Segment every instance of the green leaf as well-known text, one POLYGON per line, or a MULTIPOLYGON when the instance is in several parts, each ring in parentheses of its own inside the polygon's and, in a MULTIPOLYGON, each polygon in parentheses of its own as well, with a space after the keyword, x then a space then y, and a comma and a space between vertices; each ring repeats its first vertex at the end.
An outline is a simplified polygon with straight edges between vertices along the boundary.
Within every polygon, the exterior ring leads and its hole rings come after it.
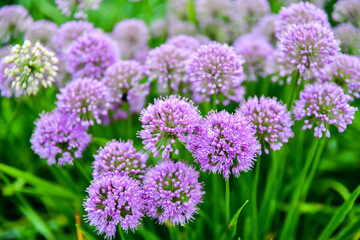
POLYGON ((76 224, 76 227, 82 232, 86 239, 87 238, 89 240, 96 240, 96 238, 95 238, 82 227, 80 225, 76 224))
POLYGON ((144 237, 144 239, 149 240, 160 240, 160 238, 159 238, 153 233, 147 230, 143 227, 140 228, 136 230, 138 231, 140 235, 144 237))
POLYGON ((329 223, 318 239, 319 240, 325 240, 329 239, 332 234, 343 221, 352 208, 356 199, 357 199, 360 194, 360 184, 354 191, 349 198, 339 209, 333 216, 329 223))
POLYGON ((237 225, 238 219, 242 210, 248 202, 250 200, 246 200, 244 204, 240 207, 233 217, 228 226, 231 231, 232 229, 232 238, 234 238, 236 234, 237 229, 237 225))

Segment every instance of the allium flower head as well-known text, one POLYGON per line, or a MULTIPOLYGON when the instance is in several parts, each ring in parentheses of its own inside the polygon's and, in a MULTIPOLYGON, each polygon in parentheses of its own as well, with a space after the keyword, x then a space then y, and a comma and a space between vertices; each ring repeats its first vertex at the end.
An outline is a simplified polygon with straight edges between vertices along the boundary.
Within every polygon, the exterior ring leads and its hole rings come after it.
POLYGON ((17 97, 21 95, 22 94, 22 90, 16 92, 11 88, 11 84, 14 80, 14 77, 10 78, 7 77, 4 73, 5 68, 10 68, 11 66, 12 65, 5 62, 5 57, 11 54, 11 49, 9 46, 5 46, 0 48, 0 96, 10 98, 13 94, 17 97))
POLYGON ((301 76, 303 76, 305 80, 312 78, 322 78, 326 73, 327 68, 334 62, 334 57, 339 51, 339 43, 336 39, 335 41, 333 32, 329 29, 313 22, 314 23, 301 24, 297 25, 295 24, 288 27, 287 31, 282 34, 277 46, 278 53, 277 58, 278 62, 281 64, 280 69, 280 75, 286 75, 298 70, 301 76))
POLYGON ((313 4, 308 2, 300 2, 298 3, 294 3, 287 7, 282 7, 278 15, 278 20, 276 23, 276 34, 277 38, 280 38, 283 32, 288 32, 288 27, 294 24, 296 25, 309 23, 316 22, 320 25, 324 27, 330 28, 330 23, 329 25, 327 14, 321 9, 317 7, 313 4))
POLYGON ((310 129, 315 125, 314 130, 314 136, 320 138, 323 136, 323 131, 327 137, 330 137, 329 125, 335 125, 338 129, 339 132, 344 132, 348 124, 351 124, 354 118, 354 114, 357 109, 349 105, 348 101, 352 100, 350 96, 345 94, 342 88, 334 83, 318 83, 314 84, 306 84, 304 90, 300 92, 300 99, 296 101, 293 111, 296 120, 304 119, 304 123, 303 130, 310 129))
POLYGON ((84 125, 93 125, 95 120, 99 124, 101 124, 101 116, 106 116, 108 111, 111 106, 112 98, 110 90, 101 82, 97 80, 88 78, 80 78, 68 83, 65 87, 60 90, 60 94, 57 95, 57 108, 63 112, 69 112, 73 113, 77 115, 77 121, 82 123, 84 125))
POLYGON ((170 157, 170 153, 174 151, 175 147, 175 154, 179 154, 175 146, 176 139, 185 144, 188 135, 192 134, 196 126, 199 124, 201 117, 197 108, 193 104, 193 102, 178 96, 172 95, 168 97, 156 99, 154 104, 151 104, 141 112, 140 120, 142 123, 142 129, 139 133, 139 137, 143 140, 144 148, 151 151, 156 158, 158 156, 160 151, 162 151, 162 158, 167 159, 170 157))
POLYGON ((337 38, 340 42, 342 52, 349 54, 359 55, 360 51, 360 29, 356 28, 356 27, 349 23, 342 23, 337 26, 333 29, 336 40, 337 38))
POLYGON ((196 26, 194 23, 187 21, 181 20, 173 16, 168 16, 166 20, 167 24, 166 25, 167 30, 167 34, 170 38, 171 37, 184 34, 185 35, 194 35, 198 34, 198 31, 196 26))
POLYGON ((244 79, 243 68, 242 64, 244 63, 243 57, 238 56, 233 49, 225 44, 213 43, 201 46, 192 57, 187 64, 187 72, 190 78, 194 92, 206 95, 213 95, 219 93, 221 93, 228 96, 231 89, 240 86, 244 79))
POLYGON ((333 9, 332 18, 337 22, 349 22, 359 27, 360 25, 360 1, 356 0, 338 0, 333 7, 333 9))
POLYGON ((256 135, 263 145, 265 153, 268 155, 269 151, 267 147, 268 144, 273 151, 281 149, 283 143, 287 143, 289 138, 293 137, 293 133, 290 127, 294 124, 291 118, 290 112, 288 112, 285 104, 278 102, 276 98, 271 98, 262 96, 259 100, 257 96, 248 99, 245 103, 241 104, 238 110, 238 114, 248 117, 251 122, 255 125, 256 129, 256 135))
POLYGON ((305 0, 307 1, 299 0, 282 0, 284 6, 287 6, 293 3, 306 2, 312 3, 313 4, 319 8, 324 8, 324 6, 327 1, 328 0, 305 0))
POLYGON ((167 160, 149 169, 144 180, 143 185, 145 200, 145 213, 155 220, 156 218, 161 225, 168 220, 173 224, 178 224, 183 225, 193 219, 193 215, 197 212, 197 205, 202 202, 202 197, 204 193, 202 183, 199 183, 199 173, 191 166, 189 166, 180 161, 175 163, 170 160, 167 160))
POLYGON ((17 91, 24 90, 29 94, 37 94, 40 85, 46 88, 52 85, 55 80, 58 70, 57 64, 58 60, 53 52, 49 51, 38 42, 37 41, 33 47, 30 41, 26 40, 23 45, 15 45, 11 50, 11 54, 5 58, 5 62, 10 66, 4 69, 4 74, 7 78, 11 78, 15 79, 11 83, 11 87, 17 91))
POLYGON ((152 36, 156 38, 165 38, 167 34, 167 30, 168 26, 166 19, 162 18, 160 18, 153 21, 152 22, 150 26, 150 31, 152 36))
POLYGON ((71 16, 72 12, 74 12, 74 18, 81 19, 86 19, 87 17, 87 13, 86 15, 85 11, 92 10, 96 10, 99 8, 99 4, 103 1, 101 0, 55 0, 56 3, 58 8, 62 13, 63 14, 68 17, 71 16))
POLYGON ((139 181, 133 179, 127 175, 123 175, 117 172, 109 172, 101 175, 97 178, 93 180, 87 190, 88 196, 83 205, 87 213, 86 218, 90 223, 90 225, 96 226, 99 234, 106 233, 105 238, 113 238, 115 235, 117 225, 120 223, 122 229, 126 231, 130 228, 133 232, 137 227, 141 225, 140 220, 144 216, 143 211, 144 206, 142 196, 142 191, 139 185, 139 181))
POLYGON ((186 51, 189 51, 194 52, 201 46, 201 42, 195 37, 186 35, 178 35, 168 39, 166 43, 169 44, 173 45, 186 51))
POLYGON ((274 49, 270 42, 264 37, 260 35, 251 33, 250 34, 246 34, 240 37, 234 42, 233 46, 236 53, 244 57, 245 61, 244 67, 247 74, 250 80, 256 80, 255 73, 260 73, 260 75, 264 75, 264 69, 266 61, 271 58, 274 52, 274 49))
POLYGON ((189 52, 170 44, 164 44, 150 51, 147 57, 145 65, 150 81, 157 79, 157 83, 160 89, 166 89, 169 91, 173 91, 177 92, 180 82, 185 80, 185 62, 189 56, 189 52))
POLYGON ((270 42, 274 42, 276 41, 275 32, 276 23, 278 19, 278 15, 276 14, 267 14, 259 20, 259 22, 253 27, 252 31, 253 33, 265 36, 270 42))
POLYGON ((360 61, 359 57, 342 54, 338 54, 335 58, 335 62, 332 66, 332 70, 329 76, 332 80, 334 82, 338 85, 345 89, 347 93, 351 94, 357 98, 360 98, 360 61))
POLYGON ((73 164, 74 158, 81 158, 83 152, 91 141, 91 136, 86 132, 87 128, 78 123, 75 115, 68 113, 62 113, 56 109, 49 113, 45 113, 41 114, 39 119, 36 120, 35 124, 36 126, 30 141, 32 145, 32 149, 41 157, 47 159, 49 166, 57 163, 60 167, 66 164, 73 164))
POLYGON ((94 171, 93 172, 93 177, 96 178, 102 174, 108 172, 116 172, 129 174, 129 176, 137 178, 142 179, 145 173, 146 163, 148 156, 141 152, 137 152, 133 145, 132 141, 121 141, 112 140, 107 143, 104 148, 99 149, 96 155, 94 155, 95 160, 93 164, 94 171))
POLYGON ((5 43, 9 42, 11 38, 15 38, 24 33, 28 29, 32 22, 32 18, 29 14, 27 9, 20 5, 6 5, 0 8, 0 43, 5 43))
POLYGON ((25 39, 27 39, 33 42, 39 41, 42 45, 47 46, 45 47, 53 48, 53 46, 52 39, 55 34, 57 30, 57 26, 55 23, 48 21, 44 20, 40 20, 32 23, 27 31, 25 35, 25 39))
POLYGON ((149 30, 144 21, 137 19, 126 19, 116 24, 113 29, 112 34, 113 39, 117 42, 120 50, 124 59, 134 59, 142 51, 147 51, 148 47, 149 34, 149 30))
POLYGON ((104 34, 96 33, 91 33, 82 36, 75 40, 67 49, 64 57, 67 62, 68 66, 68 71, 76 78, 80 77, 84 77, 101 78, 108 67, 113 64, 117 60, 118 54, 117 48, 112 40, 104 34))
POLYGON ((217 112, 211 111, 197 129, 197 132, 189 137, 188 146, 196 161, 200 163, 202 170, 206 171, 207 170, 214 173, 221 173, 226 180, 230 177, 231 171, 235 176, 239 176, 241 170, 242 171, 246 172, 253 166, 256 156, 260 151, 260 144, 255 136, 256 130, 252 123, 244 116, 237 114, 231 114, 225 111, 217 112))

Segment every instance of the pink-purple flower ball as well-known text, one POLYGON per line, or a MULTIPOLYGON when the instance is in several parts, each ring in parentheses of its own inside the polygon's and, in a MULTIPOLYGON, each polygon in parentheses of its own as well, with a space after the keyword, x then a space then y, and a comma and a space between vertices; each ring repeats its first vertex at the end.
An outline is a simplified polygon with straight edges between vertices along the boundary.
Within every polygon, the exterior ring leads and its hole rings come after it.
POLYGON ((202 197, 204 193, 203 188, 203 184, 199 182, 199 173, 191 166, 189 166, 182 162, 177 162, 175 163, 170 160, 167 160, 149 169, 143 182, 145 209, 146 214, 153 219, 157 219, 160 224, 162 224, 169 220, 174 225, 178 224, 183 225, 194 218, 193 216, 197 211, 197 205, 202 202, 202 197))
POLYGON ((151 104, 141 112, 140 121, 141 121, 143 130, 139 131, 139 137, 143 140, 144 148, 151 151, 156 158, 162 150, 162 159, 169 159, 171 153, 174 151, 175 154, 178 154, 175 144, 177 140, 183 143, 186 143, 188 135, 192 134, 195 128, 199 123, 201 119, 198 108, 194 106, 192 101, 178 96, 172 95, 168 97, 156 99, 154 104, 151 104))
POLYGON ((283 143, 287 143, 289 139, 294 135, 291 129, 291 127, 294 123, 291 118, 291 115, 289 111, 287 111, 286 105, 280 102, 275 98, 265 97, 263 96, 259 98, 257 96, 248 99, 245 103, 241 104, 238 110, 238 114, 248 117, 251 122, 256 126, 256 135, 263 145, 265 153, 268 154, 270 150, 266 149, 268 144, 273 151, 281 149, 283 143))
POLYGON ((359 27, 360 23, 360 1, 356 0, 340 0, 335 3, 333 7, 332 18, 337 22, 349 22, 359 27))
POLYGON ((105 237, 110 239, 115 236, 117 225, 120 223, 121 228, 126 231, 129 229, 133 231, 142 224, 139 222, 144 215, 143 213, 144 203, 142 196, 142 192, 139 181, 133 179, 127 175, 123 175, 117 172, 109 172, 101 175, 97 178, 93 180, 87 190, 88 196, 83 204, 86 212, 86 218, 90 223, 90 225, 96 226, 99 235, 100 234, 106 233, 105 237))
POLYGON ((326 83, 306 84, 304 90, 300 92, 300 98, 295 103, 293 110, 294 115, 296 120, 300 120, 304 119, 304 123, 303 130, 314 128, 314 136, 322 139, 323 133, 329 138, 330 136, 329 125, 333 125, 341 132, 345 131, 347 125, 352 123, 357 108, 350 106, 348 102, 351 101, 351 97, 345 94, 343 89, 334 83, 326 83))
POLYGON ((101 117, 107 115, 107 111, 110 109, 112 102, 112 96, 110 91, 103 83, 98 81, 94 79, 86 78, 79 78, 75 80, 68 83, 65 87, 60 90, 60 92, 57 96, 57 106, 60 111, 72 113, 76 115, 76 121, 80 122, 84 125, 94 125, 94 119, 96 123, 101 124, 102 122, 101 117))
POLYGON ((88 128, 83 126, 78 122, 76 121, 76 117, 74 114, 61 112, 56 109, 49 113, 45 113, 41 114, 39 119, 36 120, 35 124, 36 126, 30 141, 32 145, 32 149, 41 157, 47 159, 49 165, 57 164, 62 167, 66 164, 73 164, 74 158, 81 158, 83 152, 91 141, 91 136, 86 132, 88 128))
POLYGON ((201 44, 200 40, 195 37, 186 35, 178 35, 168 39, 165 43, 170 44, 183 49, 183 51, 188 51, 195 52, 201 45, 201 44))
POLYGON ((112 140, 107 143, 102 149, 102 146, 94 156, 95 160, 93 163, 93 177, 96 178, 103 174, 107 172, 114 172, 125 173, 134 178, 142 179, 145 173, 146 163, 148 157, 145 153, 139 152, 135 149, 131 140, 126 141, 122 141, 112 140))
POLYGON ((201 166, 202 170, 222 174, 225 179, 229 179, 231 171, 236 177, 240 175, 240 171, 246 172, 252 167, 261 148, 259 142, 256 137, 256 129, 254 126, 246 117, 239 114, 231 114, 225 111, 217 112, 211 111, 201 123, 197 129, 195 134, 190 135, 188 142, 188 148, 192 153, 195 159, 201 166))

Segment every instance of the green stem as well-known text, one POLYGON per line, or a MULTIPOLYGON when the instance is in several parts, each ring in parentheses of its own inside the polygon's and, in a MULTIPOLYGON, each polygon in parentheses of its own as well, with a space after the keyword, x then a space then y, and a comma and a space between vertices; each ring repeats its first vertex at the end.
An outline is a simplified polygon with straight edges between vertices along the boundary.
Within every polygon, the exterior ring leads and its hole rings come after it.
POLYGON ((128 139, 132 139, 132 133, 133 135, 132 126, 132 114, 130 110, 130 106, 128 101, 126 105, 127 105, 127 133, 128 139))
POLYGON ((258 160, 256 166, 255 173, 252 190, 252 216, 253 234, 253 238, 254 240, 258 240, 258 218, 257 213, 258 215, 257 206, 257 191, 259 179, 260 165, 260 161, 261 157, 259 155, 258 160))
POLYGON ((216 98, 217 100, 217 95, 215 94, 211 96, 211 106, 212 110, 216 110, 217 109, 216 98))
POLYGON ((297 82, 299 77, 299 73, 298 71, 294 73, 293 72, 291 79, 290 87, 289 88, 285 88, 285 93, 284 91, 285 98, 285 102, 289 110, 290 108, 291 110, 291 106, 294 99, 294 96, 296 93, 298 86, 297 82))
POLYGON ((230 221, 230 181, 231 180, 227 179, 225 181, 225 203, 226 211, 225 209, 226 217, 226 227, 227 227, 230 221))
POLYGON ((81 160, 79 159, 75 159, 74 161, 75 165, 80 171, 88 182, 92 181, 91 180, 90 174, 84 169, 84 166, 82 162, 78 162, 81 160))

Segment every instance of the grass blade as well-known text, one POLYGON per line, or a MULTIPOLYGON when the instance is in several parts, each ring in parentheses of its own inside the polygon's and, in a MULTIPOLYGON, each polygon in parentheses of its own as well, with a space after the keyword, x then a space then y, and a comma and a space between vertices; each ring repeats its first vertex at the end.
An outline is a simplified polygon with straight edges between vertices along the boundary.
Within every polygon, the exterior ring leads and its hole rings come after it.
POLYGON ((76 227, 82 232, 86 239, 91 240, 96 240, 96 238, 95 238, 82 227, 80 225, 76 224, 76 227))
POLYGON ((232 230, 231 236, 233 237, 231 238, 234 238, 236 234, 237 229, 237 225, 238 219, 242 210, 248 202, 248 200, 245 201, 245 202, 238 210, 235 214, 230 222, 228 227, 232 230))

